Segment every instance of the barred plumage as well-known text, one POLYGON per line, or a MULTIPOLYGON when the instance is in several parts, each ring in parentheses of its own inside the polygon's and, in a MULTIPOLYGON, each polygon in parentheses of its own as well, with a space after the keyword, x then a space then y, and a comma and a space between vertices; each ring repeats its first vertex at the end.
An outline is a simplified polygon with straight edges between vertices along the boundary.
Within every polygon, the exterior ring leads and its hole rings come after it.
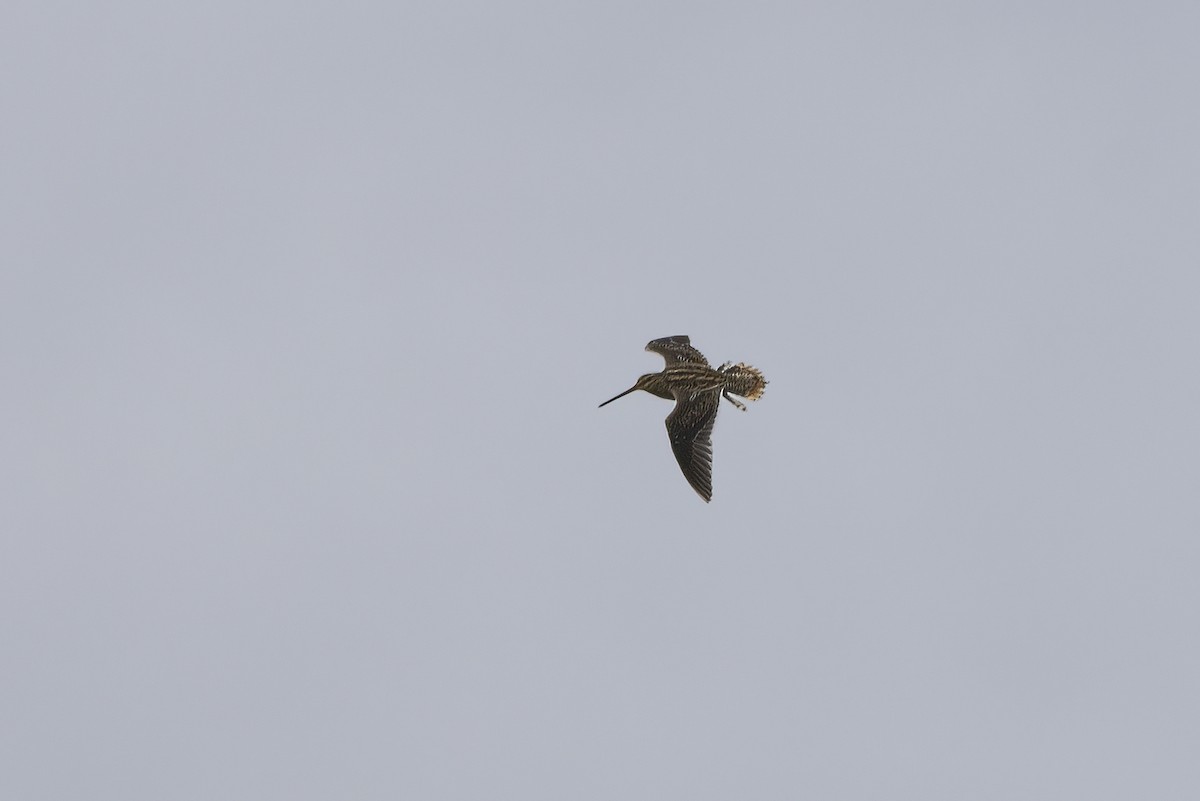
POLYGON ((636 390, 643 390, 662 398, 675 400, 676 406, 666 419, 666 425, 673 452, 686 479, 703 500, 710 501, 712 492, 711 481, 712 450, 711 434, 720 400, 723 397, 745 412, 746 407, 732 396, 740 396, 752 401, 761 398, 767 382, 759 370, 743 363, 727 363, 716 369, 712 368, 703 354, 691 346, 689 337, 680 335, 653 340, 645 348, 664 357, 666 364, 662 372, 642 375, 633 387, 603 403, 601 407, 636 390))
POLYGON ((726 377, 727 381, 726 388, 730 393, 740 396, 752 401, 759 399, 764 392, 767 382, 760 371, 749 365, 740 363, 730 366, 723 366, 720 370, 726 377))

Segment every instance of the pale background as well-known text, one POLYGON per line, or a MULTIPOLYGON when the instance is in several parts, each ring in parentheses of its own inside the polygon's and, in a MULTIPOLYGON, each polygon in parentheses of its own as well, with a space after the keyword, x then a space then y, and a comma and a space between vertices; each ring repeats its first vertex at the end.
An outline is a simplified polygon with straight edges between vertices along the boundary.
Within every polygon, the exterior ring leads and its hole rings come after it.
POLYGON ((0 13, 0 515, 0 798, 18 800, 591 799, 947 799, 1200 799, 1200 5, 1189 3, 663 3, 639 2, 7 3, 0 13), (714 502, 702 504, 678 473, 661 423, 671 405, 640 392, 600 411, 595 406, 662 364, 643 344, 684 333, 715 362, 748 360, 772 382, 746 415, 725 404, 715 430, 714 502))

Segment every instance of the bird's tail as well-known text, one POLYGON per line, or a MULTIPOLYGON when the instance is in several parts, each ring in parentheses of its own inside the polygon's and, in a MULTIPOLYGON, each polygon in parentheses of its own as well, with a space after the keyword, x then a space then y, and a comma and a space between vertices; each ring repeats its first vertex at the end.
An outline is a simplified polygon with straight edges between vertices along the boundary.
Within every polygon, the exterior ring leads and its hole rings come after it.
POLYGON ((762 395, 768 382, 759 370, 743 363, 721 366, 720 371, 725 375, 727 382, 725 387, 726 391, 752 401, 758 400, 762 395))

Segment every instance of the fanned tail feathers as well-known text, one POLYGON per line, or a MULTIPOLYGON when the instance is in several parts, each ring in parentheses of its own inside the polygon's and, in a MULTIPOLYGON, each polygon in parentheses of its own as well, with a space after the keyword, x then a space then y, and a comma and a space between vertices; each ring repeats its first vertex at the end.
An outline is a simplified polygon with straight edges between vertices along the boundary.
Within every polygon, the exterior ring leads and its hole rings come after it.
POLYGON ((726 391, 755 402, 763 395, 767 382, 760 371, 755 367, 742 363, 731 365, 723 365, 719 370, 726 378, 726 391))

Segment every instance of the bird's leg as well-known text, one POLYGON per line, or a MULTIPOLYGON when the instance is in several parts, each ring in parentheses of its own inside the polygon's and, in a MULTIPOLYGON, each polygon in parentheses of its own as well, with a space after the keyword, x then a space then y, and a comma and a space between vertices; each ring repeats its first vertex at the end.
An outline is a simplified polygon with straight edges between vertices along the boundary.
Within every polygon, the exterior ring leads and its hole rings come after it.
POLYGON ((731 396, 728 391, 723 390, 722 394, 724 398, 732 403, 738 408, 743 411, 746 411, 747 407, 743 404, 731 396))

